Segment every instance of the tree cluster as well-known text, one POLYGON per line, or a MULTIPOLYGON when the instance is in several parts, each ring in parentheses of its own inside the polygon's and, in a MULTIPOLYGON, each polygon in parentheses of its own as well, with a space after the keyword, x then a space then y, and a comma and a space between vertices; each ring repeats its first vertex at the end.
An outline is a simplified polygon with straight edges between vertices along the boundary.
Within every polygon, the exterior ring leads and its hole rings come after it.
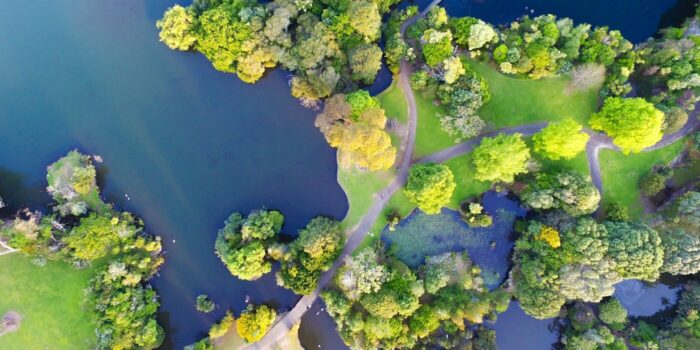
POLYGON ((654 282, 658 277, 663 263, 664 249, 658 233, 642 223, 616 222, 607 221, 600 224, 587 216, 576 219, 554 212, 529 221, 520 225, 521 236, 516 242, 514 258, 515 265, 511 278, 515 295, 525 312, 536 318, 548 318, 557 316, 562 306, 568 301, 597 302, 614 292, 613 285, 625 279, 637 279, 654 282), (559 233, 558 238, 553 232, 559 233))
POLYGON ((492 292, 485 291, 478 267, 474 266, 465 253, 450 252, 426 258, 425 264, 413 270, 394 257, 386 255, 382 247, 370 247, 364 249, 346 263, 338 273, 336 283, 338 289, 328 289, 321 294, 331 316, 335 318, 340 335, 348 346, 359 349, 392 349, 436 346, 444 341, 458 342, 454 346, 473 346, 477 349, 490 349, 484 344, 491 344, 489 333, 475 337, 483 342, 479 345, 468 325, 481 323, 485 318, 494 319, 497 312, 504 312, 510 300, 508 293, 500 289, 492 292))
POLYGON ((421 210, 427 214, 438 214, 442 208, 449 203, 456 186, 452 172, 449 167, 443 164, 427 163, 420 163, 411 167, 404 192, 407 198, 421 210))
POLYGON ((535 173, 531 181, 527 182, 525 189, 521 192, 520 197, 523 203, 529 207, 538 210, 561 209, 571 216, 579 216, 593 213, 598 207, 600 200, 600 194, 597 189, 590 180, 577 173, 561 171, 554 173, 535 173))
POLYGON ((292 95, 307 103, 313 103, 336 92, 356 90, 358 84, 368 84, 372 82, 381 64, 382 52, 377 43, 381 35, 381 18, 397 0, 374 1, 364 0, 340 1, 332 0, 308 1, 277 0, 265 3, 252 0, 196 0, 187 8, 176 5, 167 10, 157 23, 161 41, 171 48, 179 50, 196 50, 206 56, 217 70, 236 74, 243 81, 253 83, 260 79, 269 68, 280 66, 294 73, 291 83, 292 95))
POLYGON ((340 166, 344 168, 356 167, 372 171, 389 169, 396 161, 396 148, 392 145, 390 136, 385 130, 387 119, 384 112, 376 98, 370 96, 366 90, 359 90, 348 95, 337 94, 327 100, 323 110, 316 118, 315 124, 324 135, 330 146, 338 149, 338 161, 340 166))

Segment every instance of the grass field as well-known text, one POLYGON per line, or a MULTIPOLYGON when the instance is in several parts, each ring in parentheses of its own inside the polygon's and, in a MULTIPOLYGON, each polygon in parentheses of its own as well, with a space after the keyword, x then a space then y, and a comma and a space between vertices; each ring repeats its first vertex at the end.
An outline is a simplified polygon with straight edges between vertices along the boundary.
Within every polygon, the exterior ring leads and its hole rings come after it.
POLYGON ((480 109, 479 114, 489 125, 493 129, 534 123, 542 121, 554 121, 567 118, 571 118, 586 126, 591 114, 596 111, 599 101, 598 93, 600 86, 583 91, 573 92, 569 94, 565 92, 571 79, 567 77, 558 77, 535 80, 514 78, 501 74, 489 65, 470 60, 470 68, 482 76, 488 81, 492 99, 480 109))
POLYGON ((608 150, 602 150, 600 153, 600 159, 603 187, 603 205, 617 201, 629 208, 630 217, 634 219, 640 218, 644 212, 640 199, 639 183, 654 165, 667 163, 677 156, 682 149, 684 142, 684 138, 664 148, 650 152, 645 152, 626 156, 619 152, 608 150))
MULTIPOLYGON (((534 80, 513 78, 502 74, 489 65, 470 60, 470 68, 488 80, 491 96, 491 100, 479 110, 479 115, 487 122, 489 131, 508 127, 547 121, 554 121, 571 118, 586 126, 591 114, 596 111, 599 103, 598 91, 599 86, 583 91, 570 93, 566 92, 570 77, 560 77, 534 80)), ((418 159, 455 144, 455 139, 442 130, 437 115, 447 113, 444 107, 434 103, 435 98, 432 94, 415 91, 415 95, 418 112, 418 122, 414 158, 418 159)))
POLYGON ((23 317, 19 331, 0 337, 0 349, 6 350, 45 349, 91 349, 95 342, 94 327, 81 307, 85 289, 93 273, 91 269, 77 270, 65 263, 51 262, 42 268, 31 263, 28 258, 16 253, 0 257, 0 285, 2 289, 0 296, 0 316, 11 310, 19 313, 23 317))
POLYGON ((376 96, 385 112, 387 118, 392 118, 402 122, 406 122, 408 113, 407 104, 403 93, 399 87, 395 79, 391 86, 378 95, 376 96))

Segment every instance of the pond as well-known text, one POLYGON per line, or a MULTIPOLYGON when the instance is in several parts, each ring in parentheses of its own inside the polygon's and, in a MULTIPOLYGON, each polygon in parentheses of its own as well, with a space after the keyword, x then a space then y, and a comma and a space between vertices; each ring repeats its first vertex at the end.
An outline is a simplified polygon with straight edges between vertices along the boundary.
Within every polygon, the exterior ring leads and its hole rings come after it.
POLYGON ((559 335, 555 325, 554 319, 539 320, 527 315, 520 306, 518 302, 512 301, 507 310, 503 313, 499 314, 495 324, 487 326, 496 330, 496 341, 499 350, 517 350, 521 349, 536 350, 546 350, 550 349, 552 345, 558 341, 559 335))
POLYGON ((516 201, 510 199, 504 194, 493 191, 489 191, 483 195, 481 203, 484 207, 484 211, 493 217, 493 225, 486 228, 472 228, 462 221, 458 212, 444 208, 440 214, 429 215, 417 210, 400 222, 393 232, 386 229, 382 232, 382 240, 386 242, 389 250, 393 252, 398 258, 412 268, 416 268, 424 263, 425 257, 452 251, 460 252, 466 250, 473 262, 481 268, 483 278, 488 288, 494 288, 500 285, 507 276, 513 243, 511 236, 513 225, 517 217, 523 217, 525 212, 516 201))
MULTIPOLYGON (((216 231, 232 211, 246 211, 263 206, 282 210, 287 218, 284 231, 293 235, 313 217, 320 214, 342 218, 347 210, 346 198, 336 181, 335 153, 313 126, 314 112, 302 108, 288 93, 289 73, 276 70, 254 86, 240 82, 235 76, 215 71, 200 54, 175 52, 158 42, 155 23, 165 9, 178 2, 186 5, 190 0, 37 0, 5 2, 0 13, 0 31, 12 34, 0 36, 0 140, 0 192, 11 207, 2 210, 3 215, 21 206, 43 207, 50 200, 44 191, 46 166, 74 148, 105 158, 99 169, 105 199, 141 216, 148 225, 147 229, 164 237, 167 263, 154 283, 161 297, 161 317, 167 328, 166 349, 179 348, 198 339, 227 308, 241 312, 246 294, 255 302, 269 302, 283 307, 293 304, 299 297, 275 285, 272 274, 256 282, 243 282, 232 277, 212 252, 216 231), (209 316, 195 311, 194 297, 207 292, 221 308, 209 316)), ((687 0, 548 1, 544 0, 446 0, 442 3, 452 14, 477 16, 494 23, 509 22, 532 7, 536 14, 551 12, 596 24, 608 24, 636 42, 653 34, 660 23, 678 22, 678 13, 688 13, 687 0)), ((318 317, 305 317, 301 332, 306 348, 344 348, 322 311, 318 317)), ((385 74, 373 92, 389 81, 385 74)))
POLYGON ((679 292, 681 288, 680 286, 671 286, 661 282, 649 285, 637 280, 626 280, 616 284, 614 295, 627 310, 630 317, 644 317, 651 316, 673 305, 677 302, 679 292))

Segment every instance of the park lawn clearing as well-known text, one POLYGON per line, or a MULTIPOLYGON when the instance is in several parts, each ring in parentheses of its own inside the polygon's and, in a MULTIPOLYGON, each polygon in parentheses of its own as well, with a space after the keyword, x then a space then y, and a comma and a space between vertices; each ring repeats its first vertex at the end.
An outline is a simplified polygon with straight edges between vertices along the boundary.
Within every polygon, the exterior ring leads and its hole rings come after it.
POLYGON ((0 337, 0 349, 6 350, 45 349, 92 349, 96 342, 94 327, 87 312, 83 309, 84 291, 94 273, 93 269, 77 270, 68 264, 61 262, 49 262, 42 268, 31 263, 30 259, 18 253, 0 256, 0 285, 3 291, 0 301, 0 316, 11 310, 17 312, 23 317, 18 331, 0 337))
POLYGON ((583 91, 572 91, 568 93, 571 78, 567 76, 540 79, 536 80, 510 77, 499 72, 490 65, 469 59, 468 62, 471 69, 485 78, 489 84, 491 99, 479 110, 479 114, 487 123, 491 130, 528 124, 532 124, 544 121, 555 121, 570 118, 585 126, 591 114, 598 110, 600 84, 583 91))
POLYGON ((454 145, 458 143, 456 138, 451 136, 442 130, 438 116, 439 114, 444 115, 448 113, 442 105, 436 105, 433 93, 414 91, 417 111, 417 122, 415 146, 413 156, 414 159, 419 159, 436 152, 454 145))
POLYGON ((639 185, 642 179, 655 165, 668 163, 676 157, 682 149, 685 141, 681 139, 666 147, 657 150, 635 154, 625 155, 620 152, 605 149, 600 151, 600 160, 603 188, 603 206, 617 201, 627 207, 631 218, 638 219, 645 213, 640 200, 640 192, 639 185))
POLYGON ((385 111, 387 118, 395 119, 403 123, 407 122, 408 116, 408 107, 403 92, 395 79, 389 88, 388 88, 375 97, 379 100, 381 106, 385 111))
POLYGON ((491 187, 491 183, 477 180, 472 176, 475 174, 476 170, 472 160, 472 152, 455 157, 443 163, 452 170, 456 184, 455 190, 447 207, 451 209, 457 210, 462 202, 477 196, 486 191, 491 187))
POLYGON ((338 171, 337 180, 347 197, 349 206, 348 212, 342 222, 344 228, 350 229, 359 223, 360 220, 370 208, 375 199, 376 194, 390 183, 394 176, 393 171, 387 171, 373 172, 360 170, 356 168, 344 169, 339 167, 338 171))

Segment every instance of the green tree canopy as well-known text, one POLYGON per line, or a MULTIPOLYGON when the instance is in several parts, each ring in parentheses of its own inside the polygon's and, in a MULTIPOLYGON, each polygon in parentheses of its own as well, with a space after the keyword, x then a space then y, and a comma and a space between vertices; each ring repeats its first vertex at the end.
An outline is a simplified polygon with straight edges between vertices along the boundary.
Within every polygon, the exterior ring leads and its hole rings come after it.
POLYGON ((529 181, 527 186, 521 194, 521 198, 526 205, 532 208, 542 210, 558 208, 556 209, 562 209, 572 216, 578 216, 593 213, 597 208, 600 201, 600 195, 597 189, 589 179, 585 179, 579 174, 572 172, 558 172, 553 174, 545 173, 537 173, 532 181, 529 181))
POLYGON ((514 176, 527 172, 527 166, 530 159, 530 153, 528 147, 522 139, 520 134, 507 135, 505 134, 501 134, 490 138, 484 138, 480 144, 472 153, 473 162, 476 168, 475 178, 482 181, 501 182, 509 183, 514 181, 514 176))
POLYGON ((602 109, 597 113, 593 114, 589 122, 593 129, 605 132, 612 138, 615 145, 619 147, 624 154, 637 153, 661 140, 664 117, 664 113, 654 107, 654 105, 641 98, 624 98, 614 97, 606 99, 602 109))
POLYGON ((239 336, 247 343, 251 343, 260 340, 267 332, 272 325, 277 315, 274 310, 265 305, 255 306, 251 304, 242 313, 236 323, 236 329, 239 336))
POLYGON ((194 28, 197 24, 197 19, 191 10, 184 8, 179 5, 175 5, 166 10, 162 19, 158 20, 156 23, 157 28, 160 29, 159 37, 161 42, 165 43, 170 48, 184 51, 188 50, 194 45, 197 40, 197 35, 194 28))
POLYGON ((638 223, 614 222, 604 222, 610 238, 609 253, 616 265, 616 269, 621 276, 625 278, 638 279, 649 281, 655 281, 659 276, 660 270, 664 261, 663 257, 664 253, 660 238, 657 232, 644 224, 638 223))
POLYGON ((600 303, 599 308, 599 319, 609 325, 620 324, 624 324, 627 320, 628 312, 622 305, 617 298, 612 297, 604 302, 600 303))
POLYGON ((443 206, 449 203, 454 190, 456 186, 453 175, 449 167, 443 164, 423 163, 411 167, 404 193, 410 201, 417 205, 419 209, 428 214, 438 214, 443 206))
POLYGON ((571 119, 566 119, 562 121, 552 123, 533 136, 534 150, 539 153, 550 159, 556 160, 561 159, 570 159, 574 157, 584 150, 589 139, 589 135, 582 131, 582 126, 571 119))

